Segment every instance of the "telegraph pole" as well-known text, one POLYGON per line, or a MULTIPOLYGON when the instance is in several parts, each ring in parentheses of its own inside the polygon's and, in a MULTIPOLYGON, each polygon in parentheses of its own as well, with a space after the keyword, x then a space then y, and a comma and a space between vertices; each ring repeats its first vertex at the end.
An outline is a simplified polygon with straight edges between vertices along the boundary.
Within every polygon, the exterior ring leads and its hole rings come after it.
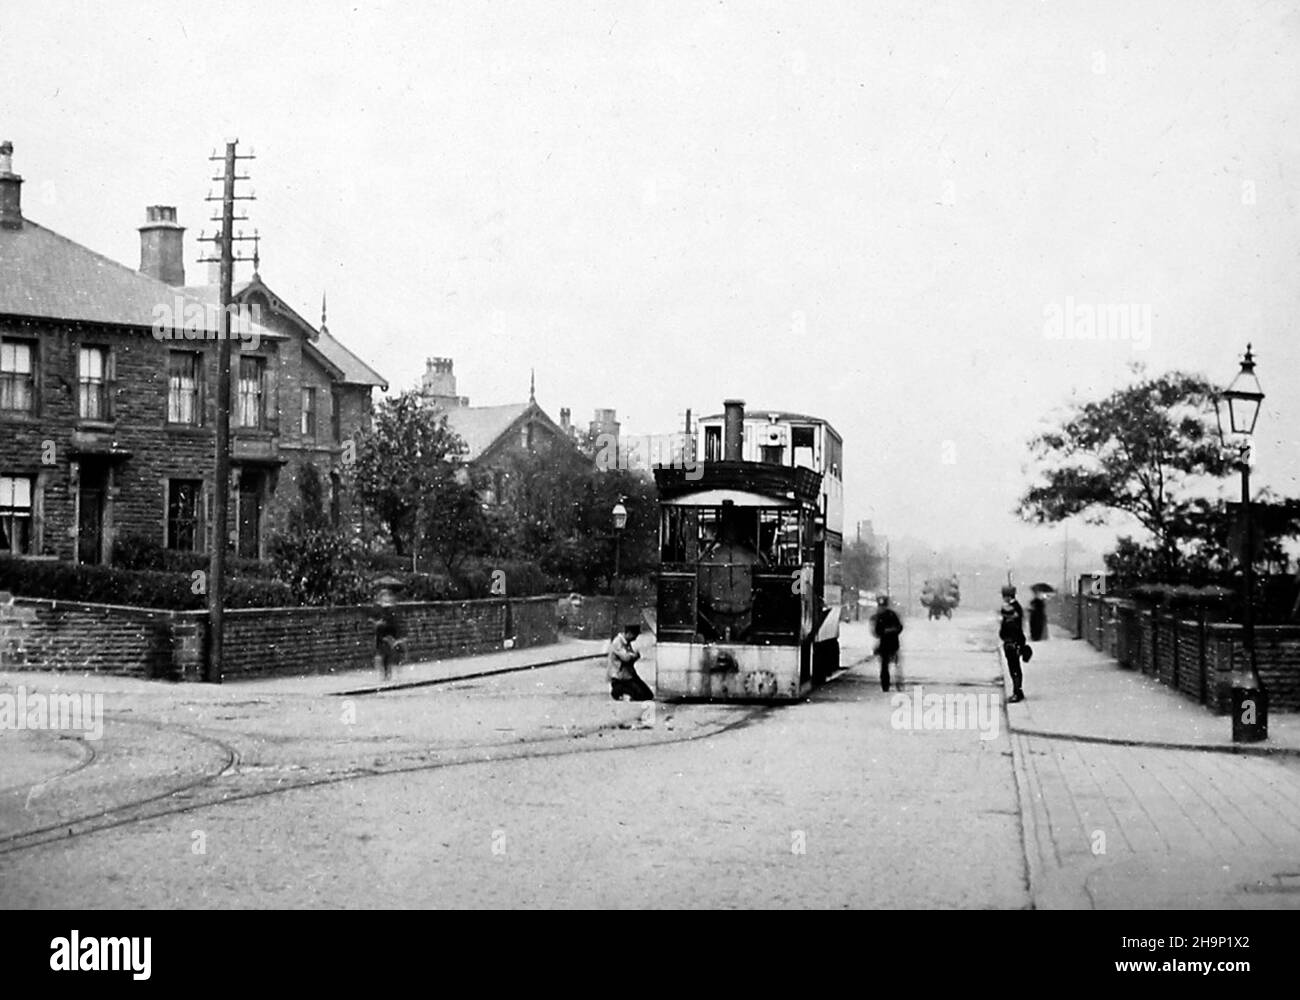
POLYGON ((224 623, 224 591, 228 537, 228 510, 230 471, 231 313, 234 262, 245 258, 234 256, 234 242, 257 237, 234 236, 233 222, 246 220, 246 216, 235 216, 235 201, 253 199, 253 195, 239 196, 235 195, 235 181, 248 179, 247 175, 236 175, 238 161, 254 159, 252 154, 241 156, 236 153, 238 139, 227 141, 224 156, 210 155, 210 161, 224 161, 223 175, 211 179, 223 182, 223 195, 218 199, 209 194, 206 200, 223 202, 220 217, 213 215, 213 221, 220 221, 221 227, 213 237, 200 236, 201 241, 215 243, 219 254, 217 258, 205 257, 201 261, 220 261, 220 307, 218 317, 218 374, 214 501, 213 508, 214 523, 208 583, 209 638, 205 680, 212 683, 222 683, 224 623))

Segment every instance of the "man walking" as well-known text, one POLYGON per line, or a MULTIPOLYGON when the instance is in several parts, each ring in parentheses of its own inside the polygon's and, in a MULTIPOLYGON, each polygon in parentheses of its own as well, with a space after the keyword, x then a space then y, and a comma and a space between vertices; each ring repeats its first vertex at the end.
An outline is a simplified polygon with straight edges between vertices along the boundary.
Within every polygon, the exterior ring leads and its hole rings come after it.
POLYGON ((879 596, 878 601, 878 609, 871 619, 873 631, 878 640, 876 651, 880 658, 880 678, 882 690, 888 692, 890 688, 890 664, 897 661, 899 646, 899 636, 903 628, 900 618, 890 606, 888 596, 879 596))
POLYGON ((637 701, 653 701, 654 694, 638 675, 634 665, 641 655, 633 646, 641 628, 638 623, 625 624, 620 633, 612 640, 608 657, 608 668, 607 675, 611 685, 611 696, 614 700, 637 701))
POLYGON ((1014 703, 1023 701, 1021 660, 1022 650, 1026 642, 1024 632, 1024 610, 1016 598, 1016 587, 1008 585, 1002 588, 1003 602, 1000 609, 999 638, 1003 645, 1003 650, 1013 684, 1013 692, 1008 701, 1014 703))

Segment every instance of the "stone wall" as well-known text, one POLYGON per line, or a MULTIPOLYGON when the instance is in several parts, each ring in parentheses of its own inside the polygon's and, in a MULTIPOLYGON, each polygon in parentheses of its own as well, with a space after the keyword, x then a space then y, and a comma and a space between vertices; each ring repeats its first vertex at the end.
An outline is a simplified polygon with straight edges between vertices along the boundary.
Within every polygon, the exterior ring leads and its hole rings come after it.
POLYGON ((100 673, 148 678, 173 677, 172 634, 173 613, 128 607, 21 598, 0 594, 0 670, 49 670, 100 673))
MULTIPOLYGON (((137 677, 202 680, 208 616, 202 611, 178 612, 0 596, 0 669, 85 671, 137 677)), ((363 606, 226 610, 223 679, 336 672, 371 668, 375 651, 374 610, 363 606)), ((556 598, 539 597, 455 602, 402 603, 396 606, 405 634, 405 659, 415 662, 554 643, 557 639, 556 598)))

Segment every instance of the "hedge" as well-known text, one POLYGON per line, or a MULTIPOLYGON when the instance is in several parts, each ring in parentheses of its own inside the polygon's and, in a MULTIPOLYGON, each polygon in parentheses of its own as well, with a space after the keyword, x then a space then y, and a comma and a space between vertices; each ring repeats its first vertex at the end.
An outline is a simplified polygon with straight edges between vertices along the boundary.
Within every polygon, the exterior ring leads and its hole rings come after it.
MULTIPOLYGON (((194 578, 188 573, 125 569, 94 565, 81 565, 49 559, 29 559, 0 556, 0 589, 19 596, 179 610, 203 609, 207 606, 207 594, 194 592, 194 578)), ((278 581, 234 576, 225 581, 225 605, 232 608, 291 606, 295 604, 290 586, 278 581)))

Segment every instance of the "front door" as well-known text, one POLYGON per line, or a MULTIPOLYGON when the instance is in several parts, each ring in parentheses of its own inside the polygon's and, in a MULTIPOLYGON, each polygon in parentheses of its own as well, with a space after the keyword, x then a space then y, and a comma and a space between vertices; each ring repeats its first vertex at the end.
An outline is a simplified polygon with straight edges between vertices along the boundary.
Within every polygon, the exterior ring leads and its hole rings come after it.
POLYGON ((256 559, 260 557, 260 531, 262 511, 261 488, 261 476, 245 471, 242 476, 239 489, 239 522, 237 555, 241 558, 256 559))
POLYGON ((106 475, 103 469, 83 468, 78 489, 78 518, 77 559, 80 564, 98 564, 103 562, 103 539, 104 503, 106 488, 106 475))

